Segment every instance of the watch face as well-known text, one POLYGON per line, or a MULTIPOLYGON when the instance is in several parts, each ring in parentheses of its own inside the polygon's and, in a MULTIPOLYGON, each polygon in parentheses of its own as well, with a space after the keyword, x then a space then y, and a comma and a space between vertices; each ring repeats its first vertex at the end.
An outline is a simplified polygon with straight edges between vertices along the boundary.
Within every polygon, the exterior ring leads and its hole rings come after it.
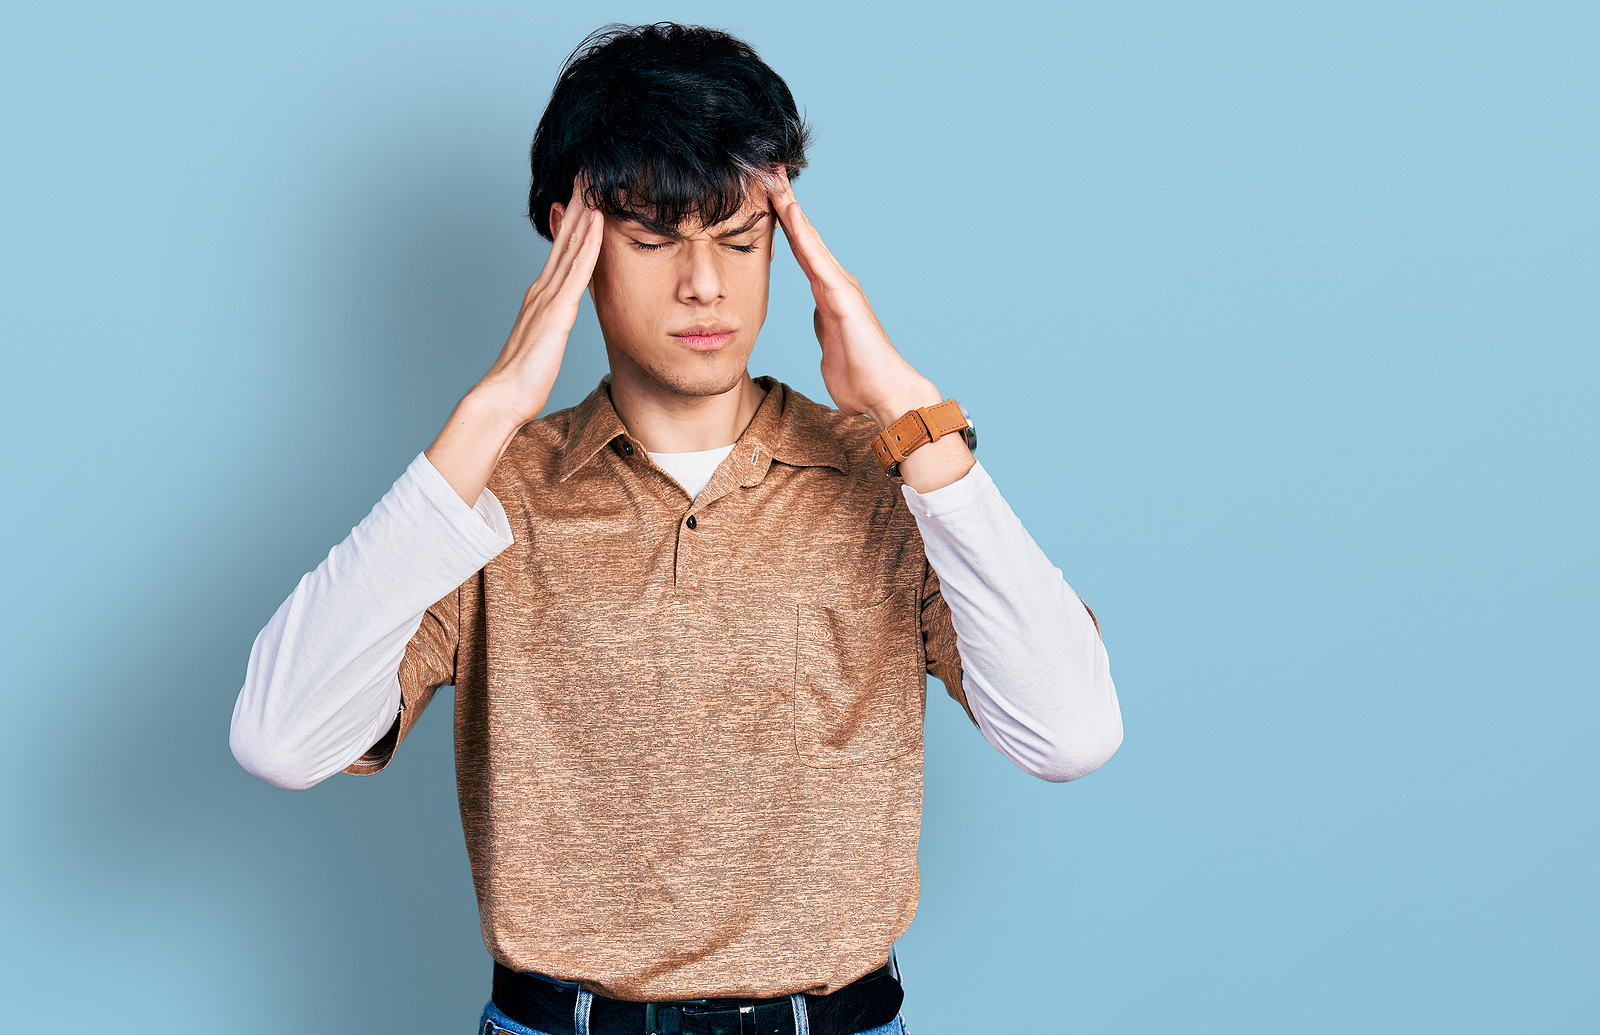
POLYGON ((963 416, 967 421, 967 426, 962 432, 964 440, 970 452, 975 453, 977 448, 978 439, 976 430, 969 413, 964 406, 960 407, 963 416))

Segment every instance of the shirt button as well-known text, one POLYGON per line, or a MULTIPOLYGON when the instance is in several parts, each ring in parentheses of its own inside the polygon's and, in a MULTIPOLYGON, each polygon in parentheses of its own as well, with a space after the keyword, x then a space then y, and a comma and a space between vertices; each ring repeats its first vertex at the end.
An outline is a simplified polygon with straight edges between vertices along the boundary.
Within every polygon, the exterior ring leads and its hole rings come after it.
POLYGON ((690 515, 686 520, 686 525, 690 530, 694 530, 697 526, 697 520, 694 515, 690 515))
POLYGON ((622 445, 622 451, 625 456, 632 456, 635 451, 633 445, 629 442, 624 441, 622 445))

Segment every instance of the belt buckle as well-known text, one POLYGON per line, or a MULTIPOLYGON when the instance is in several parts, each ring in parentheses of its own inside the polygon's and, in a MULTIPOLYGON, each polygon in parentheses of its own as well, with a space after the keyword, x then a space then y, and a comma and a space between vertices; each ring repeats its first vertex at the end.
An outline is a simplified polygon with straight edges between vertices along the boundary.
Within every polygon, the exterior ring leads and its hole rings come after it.
POLYGON ((683 1006, 705 1006, 712 1005, 712 999, 694 999, 672 1001, 660 1003, 645 1002, 645 1035, 678 1035, 681 1031, 681 1022, 669 1031, 660 1027, 659 1010, 677 1008, 681 1017, 683 1006))

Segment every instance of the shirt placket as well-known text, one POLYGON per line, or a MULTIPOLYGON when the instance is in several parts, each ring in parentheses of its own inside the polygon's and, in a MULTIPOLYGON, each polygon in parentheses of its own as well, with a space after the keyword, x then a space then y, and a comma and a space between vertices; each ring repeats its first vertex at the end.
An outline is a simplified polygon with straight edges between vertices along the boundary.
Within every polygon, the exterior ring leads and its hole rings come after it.
POLYGON ((726 506, 717 513, 708 513, 717 502, 737 489, 753 487, 763 479, 772 462, 770 450, 759 440, 738 442, 718 468, 704 490, 690 504, 678 523, 675 557, 675 585, 679 591, 698 590, 703 567, 714 560, 717 535, 738 534, 718 522, 718 517, 727 511, 726 506))

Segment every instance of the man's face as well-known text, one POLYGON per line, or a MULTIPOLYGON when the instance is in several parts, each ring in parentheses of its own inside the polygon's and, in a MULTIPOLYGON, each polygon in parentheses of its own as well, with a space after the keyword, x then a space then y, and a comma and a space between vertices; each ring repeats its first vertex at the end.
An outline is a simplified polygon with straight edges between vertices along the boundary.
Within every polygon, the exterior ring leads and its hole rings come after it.
POLYGON ((605 217, 602 244, 590 288, 615 375, 622 365, 643 376, 637 380, 669 395, 698 397, 728 393, 742 382, 753 345, 765 319, 774 236, 774 220, 764 191, 752 191, 743 209, 727 221, 708 227, 697 224, 666 228, 644 217, 628 220, 605 217))

